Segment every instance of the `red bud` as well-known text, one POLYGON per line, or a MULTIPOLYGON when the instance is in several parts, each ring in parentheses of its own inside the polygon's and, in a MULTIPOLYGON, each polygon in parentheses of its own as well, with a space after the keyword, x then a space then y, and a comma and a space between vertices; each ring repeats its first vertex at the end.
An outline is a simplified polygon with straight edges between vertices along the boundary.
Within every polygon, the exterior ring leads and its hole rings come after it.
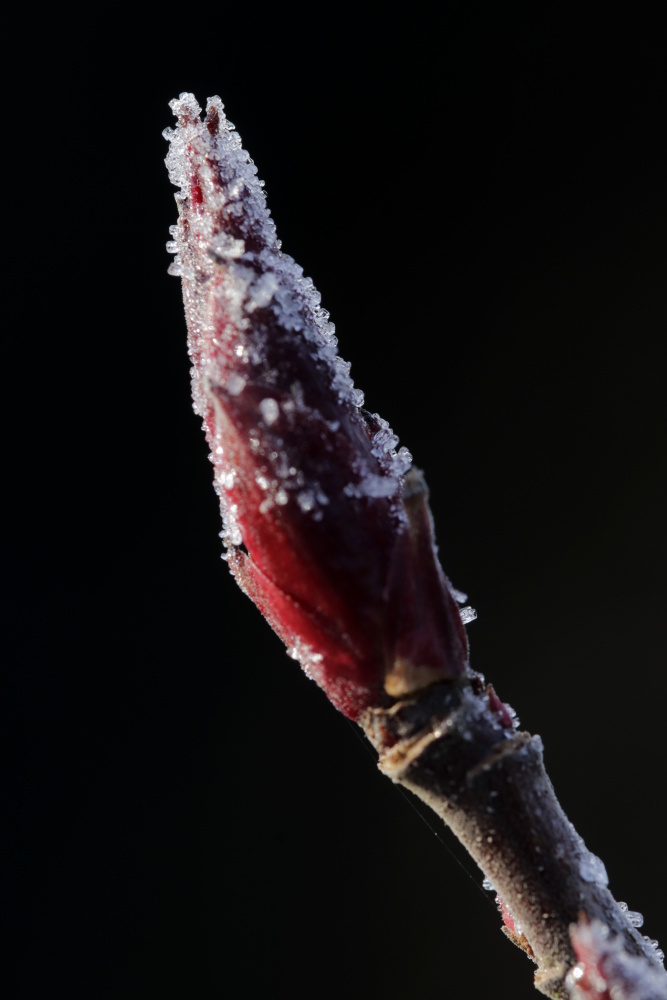
POLYGON ((238 582, 333 703, 350 718, 357 718, 362 710, 466 671, 467 643, 460 613, 436 557, 425 486, 385 421, 361 408, 363 397, 350 380, 349 366, 337 356, 334 329, 313 285, 291 258, 281 252, 256 171, 217 98, 209 100, 204 122, 192 94, 171 103, 179 125, 165 134, 172 144, 167 160, 171 179, 178 187, 179 222, 170 248, 177 254, 170 271, 182 277, 192 370, 195 410, 203 417, 221 503, 228 563, 238 582))

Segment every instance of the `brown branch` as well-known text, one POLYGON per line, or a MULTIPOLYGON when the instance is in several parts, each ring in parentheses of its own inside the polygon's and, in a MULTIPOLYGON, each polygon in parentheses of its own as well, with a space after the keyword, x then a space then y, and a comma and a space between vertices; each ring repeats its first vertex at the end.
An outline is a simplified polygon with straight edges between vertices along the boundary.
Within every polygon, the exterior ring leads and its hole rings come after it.
POLYGON ((664 971, 653 950, 631 924, 606 887, 602 866, 589 852, 561 808, 544 766, 541 737, 508 728, 494 693, 478 674, 470 673, 457 681, 438 684, 387 709, 371 709, 361 723, 379 753, 379 769, 427 803, 450 827, 496 889, 508 912, 506 934, 538 964, 535 986, 548 997, 566 997, 565 977, 578 960, 571 941, 571 928, 583 917, 601 922, 621 939, 625 953, 642 957, 654 969, 664 971))

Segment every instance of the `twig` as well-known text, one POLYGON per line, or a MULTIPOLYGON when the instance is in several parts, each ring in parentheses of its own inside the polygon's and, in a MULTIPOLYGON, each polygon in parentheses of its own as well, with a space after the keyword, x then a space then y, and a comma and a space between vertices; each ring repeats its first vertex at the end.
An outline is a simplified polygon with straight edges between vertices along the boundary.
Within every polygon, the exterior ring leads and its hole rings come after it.
POLYGON ((457 835, 497 892, 507 935, 537 963, 536 987, 549 997, 594 997, 600 1000, 657 1000, 667 998, 667 981, 659 948, 637 932, 638 919, 616 903, 608 890, 604 865, 589 852, 561 809, 543 766, 541 738, 519 731, 515 714, 469 665, 464 620, 475 616, 448 582, 438 563, 425 481, 384 420, 363 409, 363 396, 349 378, 349 366, 337 356, 334 330, 314 288, 293 260, 282 253, 255 169, 217 98, 209 100, 204 121, 193 95, 185 94, 171 104, 178 120, 167 161, 172 181, 178 186, 179 221, 169 248, 177 255, 170 272, 182 276, 196 410, 204 420, 220 500, 229 568, 297 659, 343 713, 361 725, 378 752, 380 769, 429 804, 457 835))

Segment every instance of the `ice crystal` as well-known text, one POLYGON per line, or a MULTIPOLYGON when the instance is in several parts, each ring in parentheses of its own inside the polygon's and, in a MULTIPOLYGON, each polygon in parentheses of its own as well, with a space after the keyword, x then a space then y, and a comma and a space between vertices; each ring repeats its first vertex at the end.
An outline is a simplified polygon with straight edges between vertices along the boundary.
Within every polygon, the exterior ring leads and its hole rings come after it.
POLYGON ((594 883, 605 886, 608 886, 608 878, 605 866, 601 859, 584 848, 584 852, 581 857, 579 863, 579 872, 582 879, 587 882, 594 883))
POLYGON ((639 911, 630 911, 626 902, 619 902, 618 905, 620 909, 624 912, 629 923, 636 928, 642 928, 644 921, 644 917, 639 911))

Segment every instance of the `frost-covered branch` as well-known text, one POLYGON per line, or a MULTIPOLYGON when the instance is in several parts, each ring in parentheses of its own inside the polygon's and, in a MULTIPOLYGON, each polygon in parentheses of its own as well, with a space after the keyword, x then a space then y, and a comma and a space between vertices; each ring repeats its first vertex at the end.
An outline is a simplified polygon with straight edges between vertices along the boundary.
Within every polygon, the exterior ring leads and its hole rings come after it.
POLYGON ((543 767, 541 740, 520 730, 514 711, 470 668, 465 623, 475 616, 448 581, 438 562, 425 480, 384 419, 363 409, 363 395, 350 380, 349 367, 337 354, 334 328, 311 281, 281 249, 255 169, 217 98, 210 99, 203 122, 194 96, 185 94, 171 104, 179 124, 165 133, 170 142, 167 166, 178 191, 179 220, 168 248, 177 255, 169 271, 182 277, 196 412, 203 418, 222 512, 226 558, 234 576, 304 668, 339 710, 362 727, 378 752, 380 770, 425 800, 459 836, 498 895, 507 934, 537 963, 536 986, 547 995, 642 1000, 667 997, 667 982, 658 945, 638 933, 639 918, 610 896, 602 863, 590 853, 562 811, 543 767))

